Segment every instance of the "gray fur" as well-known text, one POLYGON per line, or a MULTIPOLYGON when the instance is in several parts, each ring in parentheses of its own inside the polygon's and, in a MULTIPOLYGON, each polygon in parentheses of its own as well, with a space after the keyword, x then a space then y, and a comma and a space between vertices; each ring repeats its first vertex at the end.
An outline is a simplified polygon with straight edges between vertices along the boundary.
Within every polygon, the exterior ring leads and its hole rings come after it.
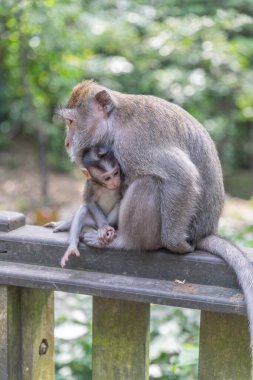
MULTIPOLYGON (((106 89, 94 82, 90 87, 84 98, 80 97, 70 108, 75 116, 76 130, 72 145, 69 150, 70 156, 80 164, 80 159, 83 150, 93 145, 104 143, 113 143, 114 153, 126 177, 126 182, 129 187, 128 191, 136 179, 144 181, 145 176, 151 176, 156 179, 161 223, 161 240, 159 245, 165 247, 174 252, 185 253, 193 250, 198 240, 215 232, 224 201, 224 191, 221 167, 214 144, 206 131, 194 118, 181 108, 164 100, 151 96, 127 95, 107 90, 113 107, 109 115, 104 116, 95 99, 96 94, 102 92, 106 89)), ((145 188, 145 183, 142 188, 138 185, 138 190, 133 197, 137 197, 135 214, 139 215, 138 228, 139 232, 147 233, 147 226, 142 224, 143 204, 138 202, 145 188)), ((127 207, 120 209, 120 220, 125 220, 124 211, 127 207)), ((156 232, 149 228, 148 235, 156 239, 156 232)), ((123 248, 128 248, 136 243, 128 241, 123 248)), ((119 234, 125 233, 119 227, 119 234)), ((130 225, 131 221, 125 221, 126 225, 130 225)), ((85 81, 80 86, 85 88, 85 81)), ((151 212, 149 220, 153 217, 151 212)))
POLYGON ((97 238, 100 244, 106 244, 115 238, 115 230, 118 226, 118 222, 119 206, 122 195, 122 183, 120 175, 120 168, 109 148, 107 149, 100 146, 95 146, 87 150, 83 158, 84 163, 87 163, 86 168, 90 176, 87 180, 85 185, 83 198, 84 202, 75 213, 71 220, 64 222, 49 222, 44 227, 53 228, 53 232, 68 231, 70 230, 69 245, 61 260, 61 265, 63 268, 71 255, 79 256, 78 244, 83 235, 89 231, 95 230, 97 238), (118 186, 110 189, 109 180, 105 181, 103 176, 108 176, 111 173, 110 181, 111 185, 118 186), (96 169, 99 163, 100 170, 96 173, 96 169))

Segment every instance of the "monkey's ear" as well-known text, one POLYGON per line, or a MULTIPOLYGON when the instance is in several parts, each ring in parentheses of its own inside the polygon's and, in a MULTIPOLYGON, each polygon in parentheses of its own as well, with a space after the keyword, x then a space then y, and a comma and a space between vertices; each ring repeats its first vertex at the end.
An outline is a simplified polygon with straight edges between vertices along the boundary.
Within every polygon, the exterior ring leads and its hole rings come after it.
POLYGON ((64 119, 67 124, 72 124, 72 122, 76 121, 76 117, 77 117, 75 109, 65 108, 61 108, 56 111, 57 112, 55 113, 63 119, 64 119))
POLYGON ((112 98, 106 90, 102 90, 95 95, 95 100, 101 111, 102 110, 107 116, 113 110, 114 106, 112 98))
POLYGON ((83 173, 86 178, 86 179, 90 179, 91 177, 89 171, 88 172, 87 168, 81 168, 82 173, 83 173))

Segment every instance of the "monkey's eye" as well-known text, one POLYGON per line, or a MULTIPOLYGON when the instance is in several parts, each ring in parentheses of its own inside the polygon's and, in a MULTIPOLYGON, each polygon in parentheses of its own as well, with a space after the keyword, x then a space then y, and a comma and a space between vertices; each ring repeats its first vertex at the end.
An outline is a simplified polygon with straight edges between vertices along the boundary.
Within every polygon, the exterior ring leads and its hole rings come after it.
POLYGON ((106 182, 110 180, 110 177, 106 177, 105 180, 106 182))
POLYGON ((114 176, 117 176, 119 173, 117 170, 114 174, 114 176))

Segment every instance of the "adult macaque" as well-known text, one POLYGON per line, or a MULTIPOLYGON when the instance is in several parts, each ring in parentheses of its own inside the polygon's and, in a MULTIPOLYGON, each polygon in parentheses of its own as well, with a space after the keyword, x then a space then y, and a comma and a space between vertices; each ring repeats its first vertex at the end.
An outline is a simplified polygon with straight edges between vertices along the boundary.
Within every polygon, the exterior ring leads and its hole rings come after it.
MULTIPOLYGON (((59 115, 65 120, 67 127, 65 144, 71 158, 79 164, 83 150, 97 144, 112 144, 115 156, 124 174, 128 188, 121 203, 119 213, 119 231, 116 238, 109 244, 110 248, 136 249, 151 250, 164 247, 175 253, 186 253, 198 248, 222 257, 235 271, 245 294, 250 322, 251 341, 253 344, 253 276, 250 262, 240 250, 225 240, 215 235, 219 219, 224 203, 224 191, 221 167, 214 144, 207 132, 197 120, 177 105, 153 96, 127 95, 110 90, 92 81, 85 81, 74 87, 66 107, 59 110, 59 115)), ((102 248, 97 231, 84 234, 84 240, 88 245, 102 248)))
MULTIPOLYGON (((82 204, 70 222, 62 222, 54 232, 65 230, 70 228, 70 236, 68 248, 61 260, 61 265, 63 268, 71 255, 80 256, 78 248, 80 234, 92 230, 97 231, 98 239, 101 246, 106 246, 115 238, 116 234, 115 228, 118 226, 118 214, 120 201, 122 194, 122 184, 120 168, 116 160, 110 147, 100 146, 96 146, 89 149, 83 153, 82 164, 82 171, 86 178, 86 182, 84 190, 84 204, 82 204)), ((54 227, 56 223, 52 222, 45 227, 54 227)))

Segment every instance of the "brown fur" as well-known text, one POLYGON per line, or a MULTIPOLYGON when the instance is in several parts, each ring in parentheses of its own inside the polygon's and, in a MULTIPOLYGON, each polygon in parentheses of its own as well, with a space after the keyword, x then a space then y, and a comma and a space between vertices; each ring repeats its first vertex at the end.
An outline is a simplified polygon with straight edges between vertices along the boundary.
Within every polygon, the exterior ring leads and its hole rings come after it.
POLYGON ((83 98, 87 96, 87 95, 93 87, 94 83, 92 80, 88 80, 90 81, 85 81, 75 86, 73 89, 71 96, 68 101, 67 106, 68 108, 72 108, 76 106, 81 102, 83 98))

